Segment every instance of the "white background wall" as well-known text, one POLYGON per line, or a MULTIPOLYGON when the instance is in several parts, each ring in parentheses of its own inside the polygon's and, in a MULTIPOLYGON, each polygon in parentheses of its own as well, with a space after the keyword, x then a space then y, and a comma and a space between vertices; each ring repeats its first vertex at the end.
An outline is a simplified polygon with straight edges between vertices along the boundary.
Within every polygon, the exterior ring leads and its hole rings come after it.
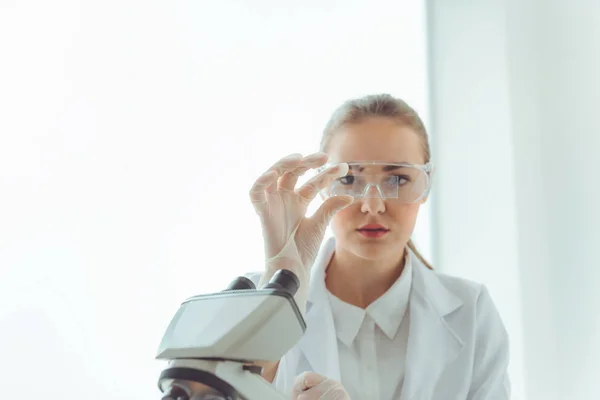
POLYGON ((600 124, 596 107, 600 103, 599 4, 594 1, 525 0, 430 0, 431 119, 427 107, 422 3, 410 1, 306 1, 301 3, 266 1, 247 2, 22 1, 0 0, 0 354, 3 397, 13 398, 26 386, 29 397, 79 399, 83 394, 63 394, 64 385, 85 391, 85 399, 146 399, 158 395, 154 384, 161 366, 152 360, 161 332, 180 300, 193 293, 219 289, 233 276, 259 266, 262 255, 261 237, 246 194, 254 177, 281 154, 315 151, 321 130, 333 107, 347 97, 385 90, 406 98, 431 122, 438 173, 432 198, 436 220, 434 250, 429 235, 429 209, 420 218, 416 239, 439 269, 487 283, 511 334, 515 399, 600 399, 600 253, 600 192, 596 183, 600 124))
MULTIPOLYGON (((162 365, 153 360, 162 332, 180 302, 190 295, 223 288, 236 275, 262 268, 262 236, 247 195, 253 180, 275 160, 292 152, 308 153, 317 150, 321 131, 333 108, 348 97, 383 91, 405 98, 427 117, 424 5, 419 1, 233 1, 0 1, 0 358, 0 392, 5 399, 18 399, 25 388, 28 399, 158 399, 156 383, 162 365)), ((416 238, 426 255, 431 256, 428 209, 420 217, 416 238)))
POLYGON ((439 168, 435 217, 435 254, 445 271, 487 282, 511 334, 513 363, 511 369, 516 399, 567 399, 588 400, 600 398, 600 250, 600 190, 597 177, 600 170, 597 160, 600 143, 600 121, 597 108, 600 103, 600 3, 593 1, 525 0, 467 0, 449 1, 429 0, 432 118, 439 168))

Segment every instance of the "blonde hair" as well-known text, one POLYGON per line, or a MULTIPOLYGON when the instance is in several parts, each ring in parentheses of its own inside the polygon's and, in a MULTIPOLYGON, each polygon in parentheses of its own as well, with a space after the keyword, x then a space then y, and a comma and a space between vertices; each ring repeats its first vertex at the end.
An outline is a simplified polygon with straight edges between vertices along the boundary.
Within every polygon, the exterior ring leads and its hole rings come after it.
MULTIPOLYGON (((431 153, 428 135, 425 127, 417 112, 404 101, 387 94, 376 94, 348 100, 338 107, 334 112, 326 125, 321 139, 320 150, 326 152, 332 138, 339 129, 344 126, 360 122, 369 117, 381 117, 393 119, 413 129, 420 138, 422 143, 425 163, 429 163, 431 159, 431 153)), ((407 245, 408 247, 427 268, 434 269, 417 249, 411 238, 407 245)))

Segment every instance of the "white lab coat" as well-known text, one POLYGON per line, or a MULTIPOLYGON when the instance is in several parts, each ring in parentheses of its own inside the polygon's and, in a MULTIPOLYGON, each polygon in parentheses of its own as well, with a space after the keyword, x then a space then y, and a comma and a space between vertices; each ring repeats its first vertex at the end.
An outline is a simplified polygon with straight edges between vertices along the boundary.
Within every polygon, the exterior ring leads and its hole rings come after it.
MULTIPOLYGON (((392 400, 504 400, 510 398, 510 385, 507 373, 509 349, 507 333, 485 285, 431 271, 412 254, 413 264, 413 278, 409 304, 410 321, 405 374, 401 398, 392 400)), ((336 244, 333 237, 324 242, 311 271, 310 285, 305 319, 307 326, 304 336, 281 360, 274 383, 277 389, 289 394, 295 377, 305 371, 312 371, 340 381, 340 374, 335 327, 324 283, 326 269, 336 244)), ((260 272, 246 275, 257 284, 260 278, 260 272)))

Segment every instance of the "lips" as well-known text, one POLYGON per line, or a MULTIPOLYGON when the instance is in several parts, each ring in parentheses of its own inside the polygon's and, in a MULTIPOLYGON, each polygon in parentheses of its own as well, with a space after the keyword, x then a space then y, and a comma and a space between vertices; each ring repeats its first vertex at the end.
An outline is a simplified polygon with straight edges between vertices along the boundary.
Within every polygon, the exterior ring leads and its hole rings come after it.
POLYGON ((367 224, 362 226, 357 230, 362 231, 387 231, 390 230, 385 227, 385 226, 378 224, 367 224))
POLYGON ((357 231, 363 236, 369 238, 379 238, 386 235, 390 231, 385 226, 378 224, 367 224, 360 227, 357 231))

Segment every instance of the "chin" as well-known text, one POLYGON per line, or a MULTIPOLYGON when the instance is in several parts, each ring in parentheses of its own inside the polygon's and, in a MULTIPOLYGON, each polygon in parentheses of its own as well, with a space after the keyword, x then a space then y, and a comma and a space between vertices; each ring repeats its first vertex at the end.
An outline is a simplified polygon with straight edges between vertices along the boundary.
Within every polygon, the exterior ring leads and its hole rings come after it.
POLYGON ((384 241, 375 241, 365 242, 355 241, 351 241, 347 246, 353 253, 362 258, 370 260, 374 260, 378 259, 387 258, 390 253, 391 255, 392 250, 395 246, 393 243, 384 241))
POLYGON ((350 237, 345 240, 345 247, 350 250, 358 256, 367 259, 386 259, 395 255, 403 252, 406 241, 403 241, 402 238, 392 237, 372 240, 364 239, 360 237, 350 237))

